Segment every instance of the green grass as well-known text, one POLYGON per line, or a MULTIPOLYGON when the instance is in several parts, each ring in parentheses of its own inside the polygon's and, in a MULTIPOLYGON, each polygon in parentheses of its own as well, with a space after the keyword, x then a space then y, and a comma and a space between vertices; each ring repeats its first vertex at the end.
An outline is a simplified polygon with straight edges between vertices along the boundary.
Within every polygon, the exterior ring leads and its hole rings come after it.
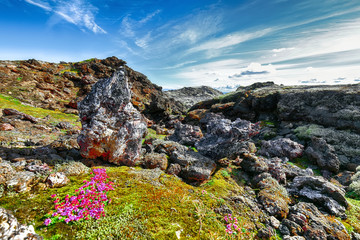
POLYGON ((148 128, 148 133, 146 137, 145 136, 145 140, 150 139, 159 139, 164 140, 167 135, 161 135, 156 133, 156 131, 150 128, 148 128))
POLYGON ((78 120, 78 116, 73 114, 66 114, 59 111, 56 111, 39 108, 26 105, 22 103, 17 99, 6 95, 0 94, 0 109, 9 108, 15 109, 19 111, 37 118, 43 118, 47 116, 50 116, 53 120, 54 122, 67 121, 75 125, 80 125, 80 123, 76 121, 78 120))

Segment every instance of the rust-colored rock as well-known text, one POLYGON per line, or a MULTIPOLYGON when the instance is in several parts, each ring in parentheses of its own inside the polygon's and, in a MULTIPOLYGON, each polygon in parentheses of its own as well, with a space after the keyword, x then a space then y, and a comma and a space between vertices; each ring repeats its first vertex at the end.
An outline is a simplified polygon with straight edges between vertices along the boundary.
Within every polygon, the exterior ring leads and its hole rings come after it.
POLYGON ((2 123, 1 125, 0 123, 0 131, 11 131, 15 128, 10 124, 6 123, 2 123))
POLYGON ((145 119, 131 104, 131 93, 124 68, 120 68, 111 78, 105 79, 97 82, 93 87, 90 93, 78 104, 78 108, 82 125, 82 131, 78 138, 78 142, 80 147, 80 152, 83 157, 92 159, 101 158, 112 163, 119 165, 133 166, 139 160, 140 156, 141 141, 147 129, 145 119))

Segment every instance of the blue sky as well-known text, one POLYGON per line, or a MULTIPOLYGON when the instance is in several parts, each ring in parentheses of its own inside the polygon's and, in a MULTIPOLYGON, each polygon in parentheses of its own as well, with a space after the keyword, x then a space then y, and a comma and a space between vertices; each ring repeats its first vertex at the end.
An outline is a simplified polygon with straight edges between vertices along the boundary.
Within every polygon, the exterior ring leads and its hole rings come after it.
POLYGON ((151 81, 165 88, 175 88, 190 86, 208 85, 225 91, 256 82, 273 81, 279 84, 291 85, 306 84, 327 84, 360 83, 360 0, 354 0, 220 0, 122 0, 74 0, 70 1, 58 0, 0 0, 0 60, 17 60, 33 58, 52 62, 67 61, 79 61, 91 58, 105 58, 109 56, 116 56, 125 60, 130 67, 147 75, 151 81))

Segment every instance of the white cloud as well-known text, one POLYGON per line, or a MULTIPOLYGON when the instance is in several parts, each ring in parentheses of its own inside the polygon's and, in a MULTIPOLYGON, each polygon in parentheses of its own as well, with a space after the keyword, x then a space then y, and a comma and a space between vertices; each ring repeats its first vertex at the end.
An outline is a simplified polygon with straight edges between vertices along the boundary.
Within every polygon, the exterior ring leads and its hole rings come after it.
POLYGON ((147 22, 153 18, 155 16, 161 12, 161 10, 157 10, 149 14, 144 18, 139 21, 139 23, 143 24, 147 22))
POLYGON ((251 40, 262 37, 271 32, 272 30, 269 28, 250 33, 240 32, 230 34, 226 36, 211 40, 205 42, 199 45, 188 50, 189 53, 192 53, 200 51, 209 50, 220 49, 233 46, 251 40))
POLYGON ((277 49, 273 49, 272 52, 277 53, 278 53, 291 50, 296 49, 294 48, 281 48, 277 49))
POLYGON ((27 0, 23 0, 26 2, 33 5, 41 8, 47 11, 51 11, 52 9, 49 5, 48 3, 40 1, 27 0))
POLYGON ((52 12, 60 17, 64 20, 68 22, 77 26, 82 29, 84 28, 89 30, 95 33, 99 33, 106 34, 107 32, 98 25, 95 21, 94 13, 98 10, 89 3, 84 0, 75 0, 71 1, 57 0, 58 1, 51 0, 45 1, 23 0, 31 4, 39 7, 47 11, 52 12))

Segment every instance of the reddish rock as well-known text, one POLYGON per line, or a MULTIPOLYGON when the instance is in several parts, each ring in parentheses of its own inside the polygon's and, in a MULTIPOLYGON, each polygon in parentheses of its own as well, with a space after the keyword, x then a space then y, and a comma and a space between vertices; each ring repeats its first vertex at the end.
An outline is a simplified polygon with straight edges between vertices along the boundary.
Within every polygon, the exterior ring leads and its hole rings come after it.
POLYGON ((6 123, 2 123, 1 125, 0 123, 0 131, 11 131, 15 128, 10 124, 6 123))

